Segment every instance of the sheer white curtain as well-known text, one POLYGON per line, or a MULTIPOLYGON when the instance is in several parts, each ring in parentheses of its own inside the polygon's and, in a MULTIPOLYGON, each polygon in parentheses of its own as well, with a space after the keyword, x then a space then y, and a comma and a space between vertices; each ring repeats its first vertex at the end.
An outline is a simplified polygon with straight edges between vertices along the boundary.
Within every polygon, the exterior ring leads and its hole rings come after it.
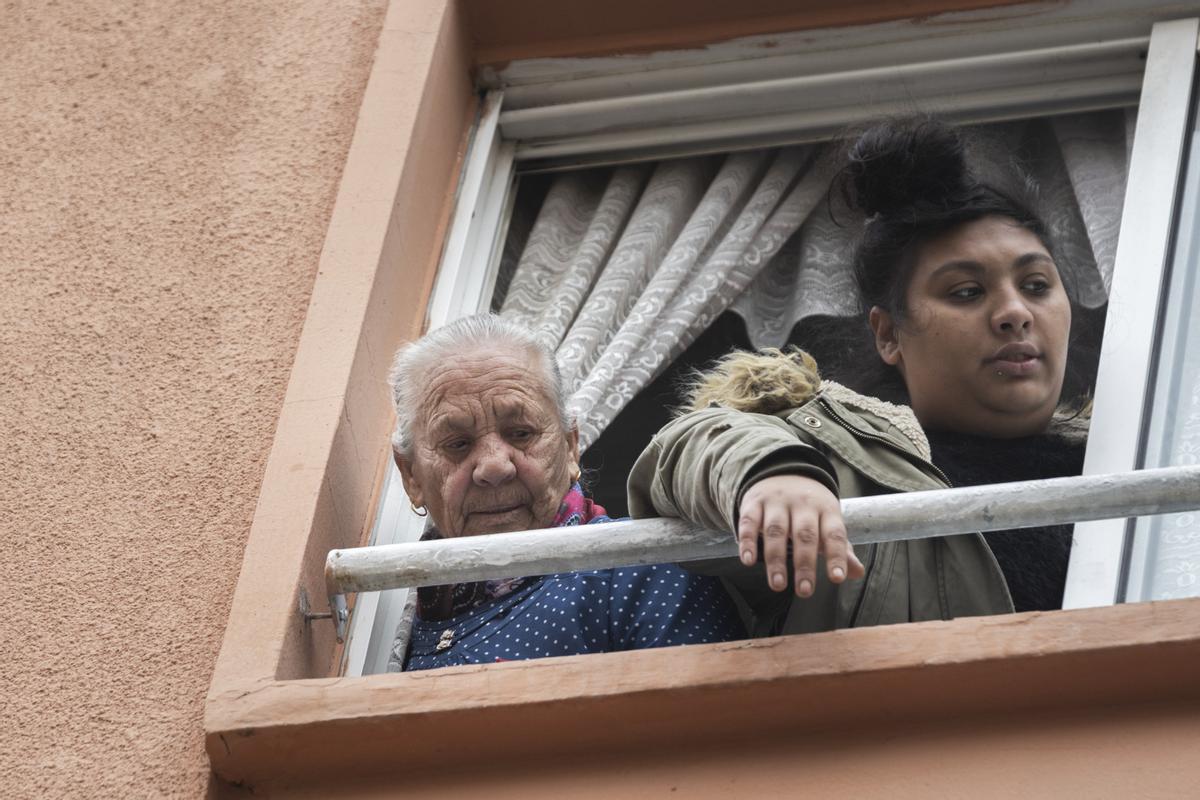
POLYGON ((796 148, 735 153, 723 158, 707 157, 666 161, 650 166, 622 167, 609 174, 564 174, 551 185, 515 271, 501 313, 529 325, 557 349, 559 362, 571 392, 571 407, 579 422, 582 447, 590 444, 628 401, 693 341, 712 319, 728 307, 803 222, 824 195, 829 179, 813 148, 796 148))
MULTIPOLYGON (((527 324, 555 348, 571 393, 571 408, 579 420, 582 447, 588 447, 629 401, 681 353, 722 312, 732 309, 743 317, 755 346, 782 345, 795 323, 812 315, 849 316, 858 312, 849 266, 854 229, 831 218, 824 205, 837 160, 831 146, 812 146, 762 150, 563 173, 553 179, 530 224, 514 223, 502 285, 507 285, 500 313, 527 324)), ((1117 110, 987 126, 997 146, 977 155, 986 162, 1016 151, 1027 157, 1039 187, 1047 220, 1081 303, 1092 309, 1103 305, 1111 278, 1132 128, 1131 112, 1117 110)))

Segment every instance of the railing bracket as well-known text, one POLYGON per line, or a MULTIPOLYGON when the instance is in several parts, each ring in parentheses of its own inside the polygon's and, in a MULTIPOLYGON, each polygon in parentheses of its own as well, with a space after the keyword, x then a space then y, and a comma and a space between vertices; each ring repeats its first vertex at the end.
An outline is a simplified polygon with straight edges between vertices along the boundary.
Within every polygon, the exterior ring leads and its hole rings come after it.
POLYGON ((312 612, 306 589, 301 588, 299 592, 299 611, 307 627, 314 620, 330 619, 335 621, 336 634, 339 644, 345 641, 346 625, 349 615, 344 595, 336 595, 330 598, 332 611, 322 612, 312 612))

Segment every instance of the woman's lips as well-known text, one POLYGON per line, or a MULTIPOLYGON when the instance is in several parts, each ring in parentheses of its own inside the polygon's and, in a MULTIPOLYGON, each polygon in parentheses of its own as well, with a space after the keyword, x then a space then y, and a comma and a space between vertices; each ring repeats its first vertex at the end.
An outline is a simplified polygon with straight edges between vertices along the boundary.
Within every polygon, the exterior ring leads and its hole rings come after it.
POLYGON ((477 509, 468 513, 473 516, 490 516, 505 515, 524 508, 523 504, 514 504, 516 505, 500 506, 491 508, 477 509))
POLYGON ((1039 357, 1018 360, 998 359, 991 362, 990 367, 994 369, 1000 374, 1007 377, 1018 377, 1027 376, 1039 370, 1042 362, 1039 357))
POLYGON ((1040 369, 1042 362, 1042 357, 1033 345, 1026 343, 1013 343, 1002 347, 986 360, 985 364, 989 369, 993 369, 1002 376, 1009 377, 1019 377, 1029 375, 1040 369))
POLYGON ((470 510, 466 515, 462 535, 475 535, 520 530, 531 528, 532 514, 528 505, 523 504, 504 506, 495 506, 470 510))
POLYGON ((528 506, 523 504, 508 506, 495 506, 474 510, 468 513, 464 525, 464 535, 473 535, 521 530, 537 526, 532 526, 533 519, 528 506))

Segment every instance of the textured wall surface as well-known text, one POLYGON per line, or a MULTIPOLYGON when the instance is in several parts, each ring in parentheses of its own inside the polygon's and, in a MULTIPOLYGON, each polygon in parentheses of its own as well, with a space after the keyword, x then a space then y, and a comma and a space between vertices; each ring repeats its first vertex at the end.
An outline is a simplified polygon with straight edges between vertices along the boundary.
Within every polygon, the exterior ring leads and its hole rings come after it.
POLYGON ((201 727, 202 707, 340 174, 383 17, 385 0, 281 0, 181 2, 17 0, 0 10, 0 354, 0 530, 4 566, 0 589, 3 670, 0 674, 0 796, 202 796, 209 780, 201 727))

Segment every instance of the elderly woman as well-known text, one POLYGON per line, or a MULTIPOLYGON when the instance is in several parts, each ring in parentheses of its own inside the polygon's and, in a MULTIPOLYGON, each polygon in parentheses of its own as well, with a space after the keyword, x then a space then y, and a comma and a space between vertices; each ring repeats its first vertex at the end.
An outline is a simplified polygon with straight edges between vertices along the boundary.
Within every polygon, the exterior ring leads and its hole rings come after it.
POLYGON ((634 516, 678 516, 735 533, 741 558, 699 567, 722 577, 749 609, 748 625, 755 636, 1056 607, 1061 604, 1071 540, 1071 529, 1060 526, 1024 533, 976 534, 875 545, 865 549, 861 562, 848 543, 837 498, 1079 474, 1087 425, 1060 410, 1072 317, 1071 304, 1045 227, 1032 208, 1032 200, 981 181, 967 168, 963 134, 934 120, 879 125, 860 137, 850 154, 848 197, 868 218, 855 261, 857 282, 880 359, 898 377, 907 406, 893 405, 820 379, 814 362, 801 352, 735 353, 695 385, 693 411, 669 424, 644 451, 629 479, 630 508, 634 516))
MULTIPOLYGON (((433 525, 425 538, 456 537, 612 521, 581 489, 577 431, 565 410, 564 392, 554 358, 529 331, 493 315, 480 315, 452 323, 399 350, 391 375, 398 418, 392 445, 406 491, 415 509, 425 508, 433 525)), ((578 572, 425 588, 419 591, 418 612, 404 669, 415 670, 456 665, 722 641, 745 636, 729 598, 715 580, 663 565, 578 572)))

